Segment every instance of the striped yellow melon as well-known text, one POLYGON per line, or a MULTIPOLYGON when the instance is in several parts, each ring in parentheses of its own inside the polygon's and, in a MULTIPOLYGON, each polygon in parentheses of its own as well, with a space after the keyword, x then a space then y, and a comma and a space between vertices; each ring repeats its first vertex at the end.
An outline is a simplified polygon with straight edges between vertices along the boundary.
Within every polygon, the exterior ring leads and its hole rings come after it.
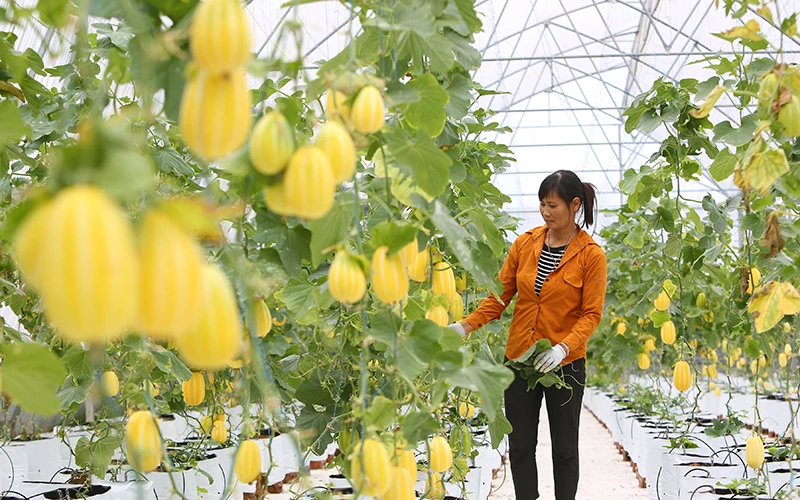
POLYGON ((43 256, 49 248, 48 242, 51 235, 50 225, 52 204, 49 200, 35 207, 26 217, 18 229, 14 238, 13 253, 18 263, 25 281, 34 288, 39 288, 43 279, 43 266, 44 260, 43 256))
POLYGON ((445 489, 444 484, 441 477, 438 473, 432 472, 426 480, 425 490, 426 494, 425 497, 432 499, 441 499, 445 494, 445 489))
POLYGON ((265 203, 268 209, 274 213, 281 215, 291 215, 291 209, 285 194, 283 181, 263 187, 262 193, 265 203))
POLYGON ((647 338, 645 341, 644 347, 645 351, 649 352, 655 350, 656 348, 655 344, 655 340, 652 338, 647 338))
POLYGON ((119 381, 118 377, 115 372, 110 370, 103 373, 101 377, 101 392, 104 396, 108 397, 112 397, 116 396, 119 392, 119 381))
POLYGON ((452 267, 446 262, 442 261, 435 264, 434 265, 433 273, 431 283, 432 292, 437 295, 444 295, 448 297, 456 293, 455 280, 452 267))
POLYGON ((171 337, 176 338, 193 328, 199 317, 202 304, 202 271, 204 263, 203 253, 197 241, 166 215, 156 211, 150 211, 143 218, 139 235, 139 244, 141 264, 139 306, 139 310, 136 322, 137 328, 152 337, 161 340, 171 337))
POLYGON ((460 276, 459 277, 455 279, 456 290, 459 292, 466 290, 467 284, 467 277, 466 272, 462 272, 460 276))
POLYGON ((443 473, 450 469, 453 461, 452 450, 448 441, 442 436, 435 436, 430 443, 430 469, 435 472, 443 473))
POLYGON ((205 380, 202 373, 198 372, 194 372, 189 380, 183 382, 182 385, 183 398, 186 404, 190 406, 196 406, 201 404, 205 398, 205 380))
POLYGON ((234 360, 239 351, 242 341, 242 325, 235 293, 225 273, 217 265, 207 263, 204 267, 204 277, 203 281, 204 301, 200 319, 196 327, 182 337, 178 342, 179 354, 190 367, 203 370, 214 370, 226 367, 228 362, 234 360))
POLYGON ((350 107, 346 102, 347 96, 339 90, 329 90, 327 94, 326 103, 326 112, 329 118, 340 119, 346 123, 350 123, 350 107))
POLYGON ((430 250, 427 246, 423 251, 417 253, 412 262, 407 265, 408 276, 415 281, 420 282, 427 281, 430 269, 430 250))
POLYGON ((228 441, 228 433, 226 425, 224 420, 218 420, 214 422, 211 432, 211 438, 218 443, 223 444, 228 441))
POLYGON ((447 326, 448 322, 448 312, 442 305, 436 304, 431 307, 425 314, 425 318, 430 320, 440 326, 447 326))
POLYGON ((400 468, 402 468, 408 472, 410 476, 416 478, 417 474, 417 464, 415 456, 413 450, 401 450, 397 452, 396 458, 397 464, 400 468))
POLYGON ((800 98, 792 94, 790 102, 782 106, 779 112, 778 119, 784 126, 783 134, 792 137, 800 136, 800 98))
POLYGON ((129 416, 124 435, 126 458, 133 469, 140 473, 148 472, 157 468, 161 461, 162 455, 162 445, 157 422, 151 411, 136 411, 129 416))
POLYGON ((239 0, 203 0, 196 8, 192 22, 190 33, 190 39, 192 58, 195 64, 212 74, 218 74, 228 72, 244 66, 251 58, 253 38, 248 15, 239 0))
POLYGON ((318 219, 326 215, 332 207, 334 199, 335 187, 333 170, 326 156, 319 148, 312 146, 306 146, 297 150, 293 155, 286 170, 283 182, 283 192, 290 214, 305 219, 318 219))
POLYGON ((637 356, 637 363, 640 370, 646 370, 650 367, 651 363, 649 355, 646 353, 639 353, 637 356))
POLYGON ((418 247, 418 241, 416 236, 413 241, 402 248, 400 251, 404 264, 408 269, 414 261, 416 257, 419 252, 418 247))
POLYGON ((460 293, 458 292, 448 297, 448 299, 450 306, 449 312, 450 314, 450 320, 453 322, 458 322, 462 320, 464 316, 464 309, 463 300, 460 293))
POLYGON ((765 455, 763 442, 759 435, 753 434, 747 439, 746 446, 746 461, 749 466, 754 469, 760 469, 764 462, 764 457, 765 455))
POLYGON ((365 496, 380 497, 391 487, 391 477, 392 469, 388 453, 382 442, 374 438, 369 438, 364 440, 362 445, 351 461, 350 474, 355 489, 365 496))
POLYGON ((252 164, 259 172, 269 175, 276 174, 284 170, 294 152, 295 144, 293 129, 285 117, 279 111, 271 111, 259 119, 253 129, 250 141, 249 154, 252 164))
POLYGON ((379 498, 382 500, 415 500, 414 481, 408 471, 401 467, 393 467, 391 474, 391 484, 387 491, 379 498))
POLYGON ((391 304, 399 302, 406 298, 409 288, 409 280, 399 252, 390 257, 388 255, 388 246, 382 246, 376 250, 373 256, 371 269, 372 279, 372 289, 378 299, 383 302, 391 304))
POLYGON ((376 132, 381 129, 384 123, 384 108, 383 99, 379 90, 373 86, 368 85, 362 88, 354 100, 351 111, 351 122, 354 128, 362 133, 369 134, 376 132))
POLYGON ((674 369, 673 380, 675 388, 682 392, 686 391, 691 387, 693 380, 693 376, 689 364, 685 361, 682 360, 677 362, 674 369))
POLYGON ((779 353, 778 358, 779 366, 782 368, 786 367, 788 363, 788 361, 786 353, 783 352, 779 353))
POLYGON ((718 371, 716 365, 709 365, 708 368, 708 374, 709 378, 713 379, 717 379, 718 371))
POLYGON ((253 318, 255 324, 257 336, 263 338, 271 331, 272 325, 272 321, 271 314, 267 305, 263 300, 259 300, 254 307, 253 318))
POLYGON ((83 185, 66 188, 60 192, 54 200, 49 223, 50 231, 46 251, 41 256, 43 269, 41 289, 46 314, 60 335, 70 341, 102 341, 122 333, 131 325, 138 307, 139 289, 139 259, 136 249, 134 232, 125 214, 98 188, 83 185))
POLYGON ((459 405, 459 409, 458 410, 461 417, 465 419, 471 419, 475 414, 475 406, 470 403, 462 401, 459 405))
POLYGON ((245 440, 238 447, 234 466, 235 473, 239 481, 243 483, 251 483, 257 479, 261 472, 261 451, 255 441, 251 440, 245 440))
POLYGON ((663 343, 669 345, 674 344, 676 337, 676 329, 674 323, 670 320, 668 320, 662 324, 661 329, 661 339, 663 343))
POLYGON ((352 139, 349 133, 343 125, 335 121, 328 121, 320 130, 315 138, 314 145, 324 152, 327 158, 333 171, 334 183, 338 185, 352 177, 356 169, 356 149, 352 139))
POLYGON ((252 121, 252 104, 244 70, 236 69, 228 73, 213 75, 200 70, 188 80, 182 98, 179 121, 183 138, 191 151, 207 160, 214 160, 224 157, 237 150, 245 143, 252 121))
POLYGON ((662 290, 654 302, 654 305, 657 311, 665 311, 669 308, 670 300, 669 296, 666 291, 662 290))
POLYGON ((366 276, 363 269, 356 260, 345 251, 338 251, 329 270, 328 285, 331 295, 340 302, 347 305, 359 302, 366 292, 366 276))
POLYGON ((623 335, 625 334, 627 330, 627 326, 625 322, 621 322, 617 324, 616 329, 616 333, 619 335, 623 335))

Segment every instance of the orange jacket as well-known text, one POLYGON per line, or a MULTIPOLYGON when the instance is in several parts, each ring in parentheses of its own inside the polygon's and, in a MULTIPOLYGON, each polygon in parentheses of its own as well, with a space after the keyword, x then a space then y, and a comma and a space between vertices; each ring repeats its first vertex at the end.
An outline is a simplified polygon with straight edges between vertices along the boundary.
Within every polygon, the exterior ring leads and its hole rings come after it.
POLYGON ((585 357, 587 340, 596 329, 601 319, 606 290, 607 266, 605 253, 586 231, 580 230, 570 243, 558 267, 546 280, 538 297, 534 289, 538 266, 538 260, 543 248, 547 227, 541 226, 523 233, 513 243, 499 275, 504 288, 500 302, 491 294, 465 319, 475 330, 493 320, 498 319, 514 296, 519 292, 513 315, 505 352, 510 360, 520 356, 537 341, 543 338, 549 339, 554 345, 562 341, 571 349, 563 364, 585 357))

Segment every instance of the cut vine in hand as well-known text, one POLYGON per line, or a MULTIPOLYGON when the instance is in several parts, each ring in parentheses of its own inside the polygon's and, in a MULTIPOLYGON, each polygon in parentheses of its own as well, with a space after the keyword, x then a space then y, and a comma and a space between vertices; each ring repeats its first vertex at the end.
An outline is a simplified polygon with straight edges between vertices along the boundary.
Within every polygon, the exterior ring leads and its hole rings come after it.
POLYGON ((547 339, 540 339, 524 353, 519 357, 508 361, 506 364, 519 372, 522 377, 528 382, 528 390, 534 389, 538 383, 545 387, 551 387, 571 389, 572 387, 565 381, 561 367, 545 373, 539 371, 533 368, 533 361, 538 354, 552 348, 551 342, 547 339))

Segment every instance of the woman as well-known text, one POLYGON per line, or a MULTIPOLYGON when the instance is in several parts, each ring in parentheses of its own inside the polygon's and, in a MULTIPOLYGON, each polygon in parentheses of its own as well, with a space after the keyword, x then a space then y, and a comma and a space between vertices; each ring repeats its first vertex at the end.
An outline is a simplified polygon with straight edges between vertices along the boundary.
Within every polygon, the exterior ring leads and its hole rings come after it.
POLYGON ((585 377, 586 342, 600 322, 605 296, 607 272, 605 254, 598 244, 576 222, 578 212, 582 214, 582 224, 585 228, 594 223, 596 190, 591 184, 583 183, 572 171, 560 170, 548 176, 539 187, 540 211, 546 225, 527 231, 514 241, 500 273, 504 290, 499 300, 490 294, 463 322, 449 325, 463 336, 499 317, 518 292, 505 352, 507 359, 514 359, 522 355, 537 341, 544 338, 550 340, 553 347, 535 356, 532 366, 542 373, 560 367, 571 389, 545 388, 538 384, 532 391, 516 369, 514 380, 505 393, 505 412, 514 429, 509 436, 511 468, 517 500, 539 498, 536 459, 537 434, 541 402, 545 398, 549 417, 556 500, 575 500, 579 474, 578 431, 585 377))

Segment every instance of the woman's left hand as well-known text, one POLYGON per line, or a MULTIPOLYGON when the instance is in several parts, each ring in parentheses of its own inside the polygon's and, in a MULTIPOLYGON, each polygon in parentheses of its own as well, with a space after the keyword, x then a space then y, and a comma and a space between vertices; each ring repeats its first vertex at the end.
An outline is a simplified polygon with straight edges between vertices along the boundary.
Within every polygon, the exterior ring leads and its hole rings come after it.
POLYGON ((535 357, 533 364, 534 369, 542 373, 548 372, 556 368, 566 358, 567 354, 566 350, 559 343, 557 345, 547 350, 542 352, 535 357))

